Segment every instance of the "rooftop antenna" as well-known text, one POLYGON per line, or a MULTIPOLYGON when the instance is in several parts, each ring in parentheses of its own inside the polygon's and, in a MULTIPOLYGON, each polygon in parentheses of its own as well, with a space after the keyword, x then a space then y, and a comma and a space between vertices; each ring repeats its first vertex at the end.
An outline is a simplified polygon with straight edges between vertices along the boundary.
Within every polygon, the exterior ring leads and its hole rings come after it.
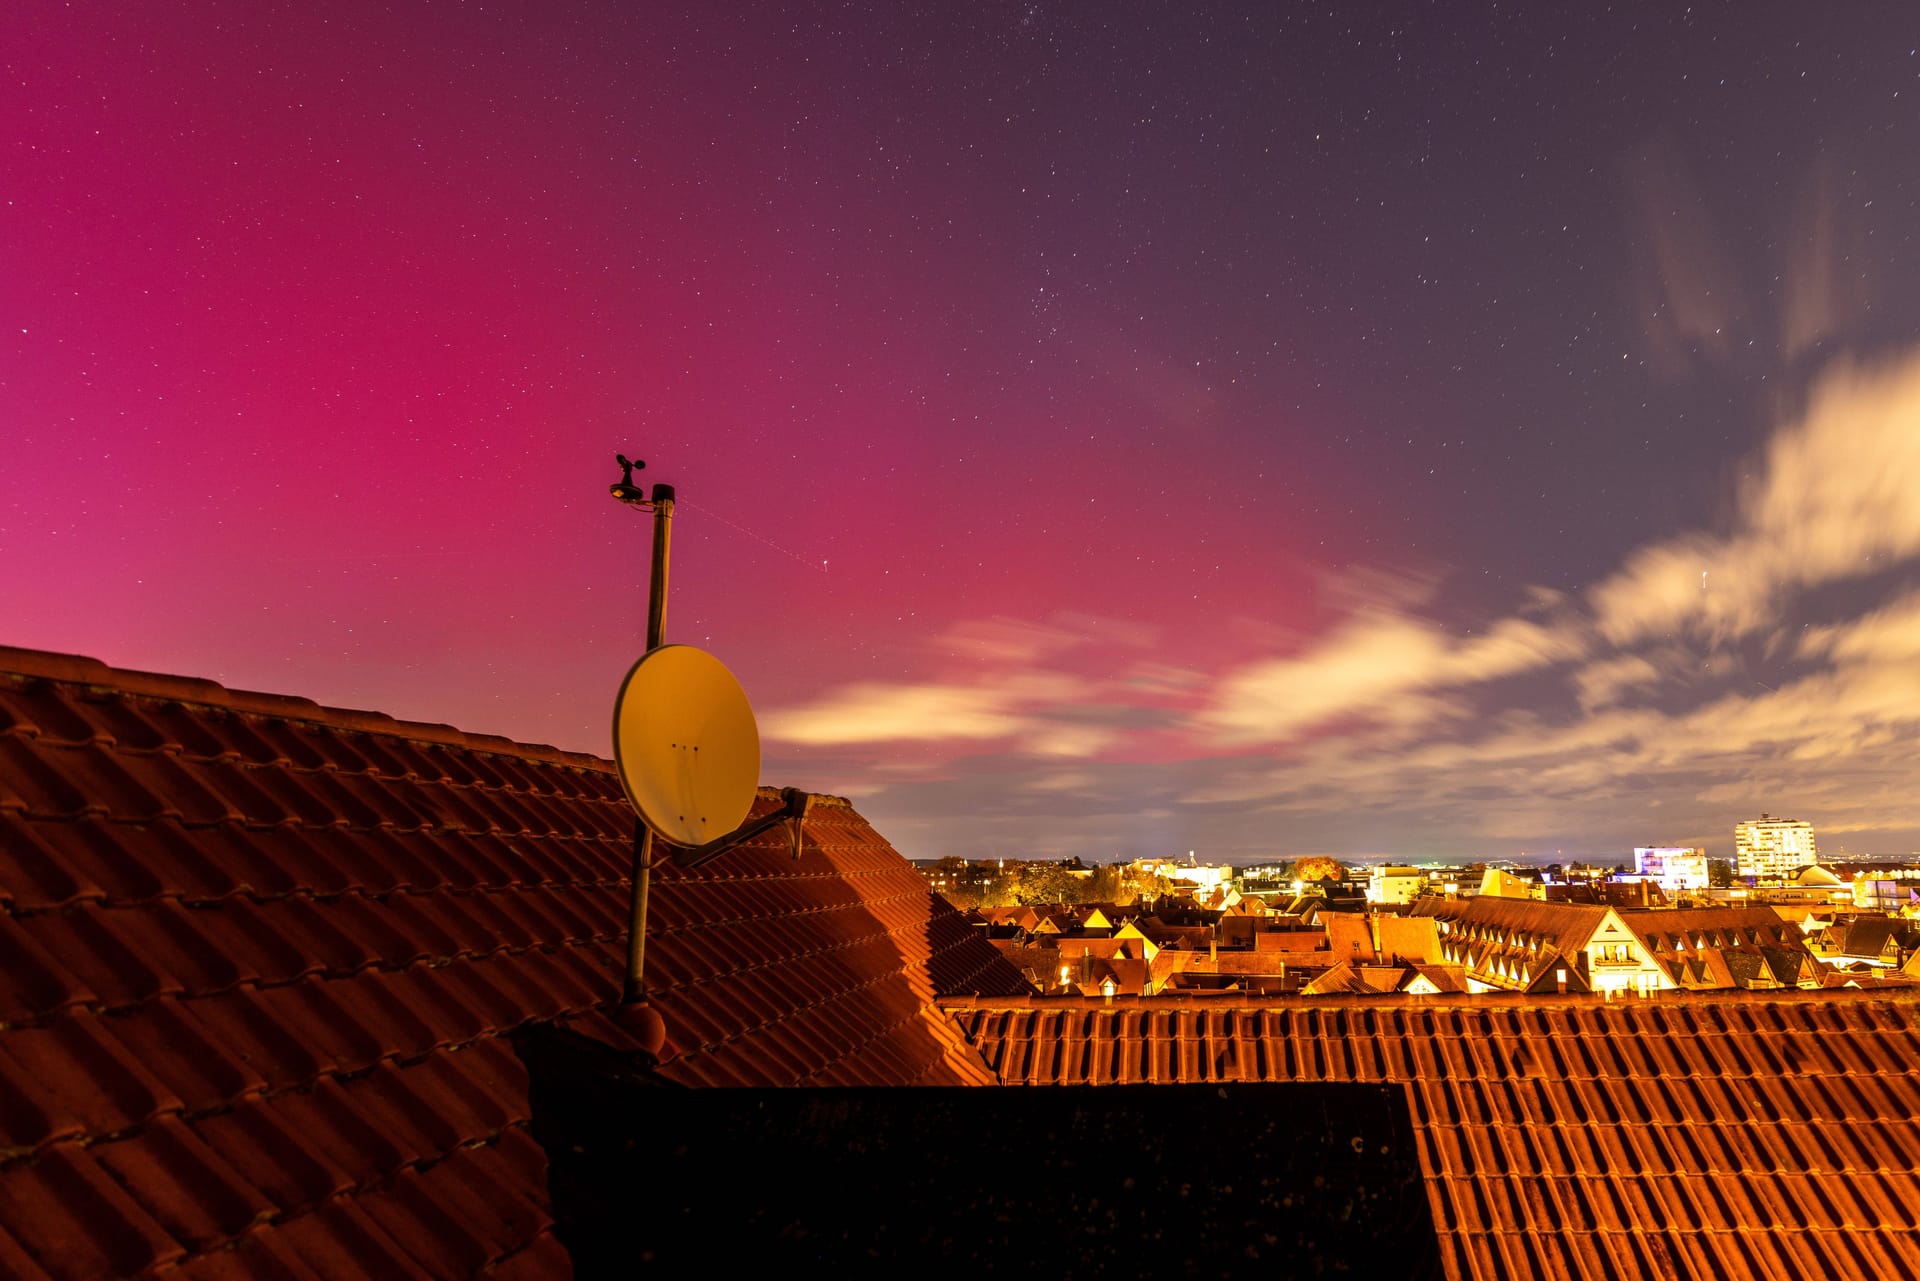
POLYGON ((633 473, 646 463, 615 454, 623 476, 608 489, 615 500, 653 515, 653 524, 646 650, 623 679, 614 707, 613 741, 617 770, 636 813, 627 966, 619 1015, 656 1059, 665 1043, 665 1025, 647 1001, 644 972, 646 922, 655 840, 674 847, 673 862, 682 867, 696 867, 783 822, 788 823, 792 857, 800 857, 803 822, 814 798, 798 789, 783 789, 783 807, 742 827, 758 791, 759 739, 751 707, 738 682, 718 659, 690 645, 665 645, 664 630, 674 487, 655 483, 649 496, 633 483, 633 473))

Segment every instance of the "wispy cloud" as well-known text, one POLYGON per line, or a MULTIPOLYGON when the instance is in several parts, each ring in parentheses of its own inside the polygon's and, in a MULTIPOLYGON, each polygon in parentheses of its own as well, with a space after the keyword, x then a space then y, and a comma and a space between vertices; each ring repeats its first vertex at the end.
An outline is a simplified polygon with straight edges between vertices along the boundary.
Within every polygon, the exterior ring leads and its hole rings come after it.
POLYGON ((1433 692, 1476 684, 1577 657, 1583 650, 1577 633, 1519 618, 1502 619, 1484 636, 1454 640, 1436 625, 1409 617, 1370 613, 1352 619, 1299 655, 1252 664, 1221 679, 1213 703, 1196 718, 1197 727, 1231 746, 1285 741, 1311 728, 1351 715, 1393 724, 1443 713, 1445 705, 1427 696, 1433 692))
POLYGON ((1661 671, 1648 657, 1638 654, 1626 654, 1597 660, 1580 668, 1572 676, 1580 707, 1589 713, 1614 704, 1629 690, 1642 689, 1656 683, 1660 679, 1661 671))
POLYGON ((1723 535, 1696 533, 1658 543, 1633 554, 1619 572, 1596 585, 1588 597, 1600 630, 1617 645, 1686 632, 1714 640, 1744 636, 1773 625, 1785 600, 1794 593, 1871 574, 1920 554, 1920 360, 1880 371, 1844 368, 1820 381, 1801 420, 1777 432, 1742 491, 1732 529, 1723 535))
POLYGON ((772 712, 762 718, 762 732, 771 739, 804 745, 878 744, 908 740, 926 741, 1010 738, 1029 730, 1035 723, 1027 711, 1036 706, 1070 704, 1082 690, 1081 683, 1067 676, 1029 670, 988 683, 966 685, 931 683, 862 683, 841 688, 808 705, 772 712))
POLYGON ((1674 137, 1662 133, 1628 158, 1625 169, 1633 204, 1637 251, 1635 309, 1644 331, 1650 362, 1671 377, 1686 372, 1698 354, 1723 359, 1733 350, 1735 330, 1744 317, 1743 291, 1704 197, 1674 137))
MULTIPOLYGON (((1266 823, 1318 848, 1378 848, 1410 832, 1492 842, 1536 840, 1543 833, 1620 831, 1647 840, 1710 841, 1741 812, 1798 809, 1837 832, 1920 830, 1920 593, 1910 572, 1920 553, 1920 360, 1880 370, 1842 368, 1824 381, 1756 458, 1724 526, 1672 535, 1644 546, 1583 592, 1524 591, 1510 612, 1469 630, 1444 626, 1434 615, 1446 596, 1440 574, 1369 569, 1322 583, 1321 604, 1342 618, 1318 637, 1302 638, 1250 619, 1240 631, 1267 638, 1268 654, 1207 673, 1179 648, 1179 636, 1086 619, 988 620, 957 625, 933 647, 950 666, 930 681, 847 686, 764 718, 773 742, 887 759, 909 743, 944 762, 895 784, 919 806, 1001 777, 1025 814, 1049 804, 1080 819, 1154 804, 1154 839, 1194 845, 1210 830, 1239 832, 1240 853, 1275 852, 1244 834, 1266 823)), ((1089 839, 1120 839, 1104 820, 1085 827, 1089 839)))

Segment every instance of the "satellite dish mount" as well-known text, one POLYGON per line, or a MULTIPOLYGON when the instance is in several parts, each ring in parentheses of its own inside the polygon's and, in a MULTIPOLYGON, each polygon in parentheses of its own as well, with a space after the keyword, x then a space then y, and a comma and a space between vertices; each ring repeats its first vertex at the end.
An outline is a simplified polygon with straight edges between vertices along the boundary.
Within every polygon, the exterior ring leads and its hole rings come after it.
POLYGON ((692 646, 664 644, 664 626, 674 488, 656 483, 648 496, 632 480, 645 463, 616 454, 623 477, 608 488, 615 500, 654 516, 646 651, 623 682, 615 705, 614 750, 624 788, 637 813, 630 907, 628 963, 622 1001, 649 1051, 657 1055, 664 1042, 664 1028, 646 1001, 643 953, 655 838, 673 847, 673 863, 686 869, 699 866, 782 823, 788 823, 793 858, 800 857, 802 823, 814 798, 798 789, 784 789, 780 809, 745 823, 758 790, 759 742, 752 711, 737 681, 717 659, 692 646))

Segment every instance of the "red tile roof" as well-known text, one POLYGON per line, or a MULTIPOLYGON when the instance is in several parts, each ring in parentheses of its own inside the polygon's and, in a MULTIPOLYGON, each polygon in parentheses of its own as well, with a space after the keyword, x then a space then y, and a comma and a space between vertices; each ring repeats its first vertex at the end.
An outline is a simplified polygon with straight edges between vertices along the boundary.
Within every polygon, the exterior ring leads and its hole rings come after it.
POLYGON ((1517 937, 1552 946, 1565 956, 1582 950, 1611 909, 1604 906, 1550 903, 1483 895, 1459 900, 1421 899, 1410 905, 1409 914, 1416 917, 1431 917, 1453 926, 1452 936, 1477 942, 1490 941, 1506 945, 1517 937))
MULTIPOLYGON (((551 1021, 625 1049, 635 1046, 606 1015, 622 976, 632 814, 605 760, 173 677, 112 670, 90 660, 0 648, 0 1277, 116 1277, 177 1266, 180 1277, 566 1275, 570 1265, 552 1230, 544 1152, 530 1136, 527 1073, 504 1033, 551 1021)), ((848 804, 830 799, 814 808, 798 862, 780 833, 692 872, 663 866, 653 887, 648 980, 669 1032, 659 1075, 684 1084, 969 1084, 993 1079, 932 1001, 941 994, 1030 990, 848 804)))
POLYGON ((1322 913, 1319 919, 1325 928, 1332 957, 1338 961, 1372 961, 1375 956, 1372 928, 1368 915, 1364 913, 1322 913))
POLYGON ((1604 1002, 1592 997, 1330 998, 1306 1001, 1225 995, 1091 1003, 1060 999, 945 1001, 1007 1084, 1105 1084, 1262 1081, 1405 1083, 1448 1277, 1920 1277, 1920 997, 1884 991, 1822 994, 1780 992, 1604 1002))
POLYGON ((1373 917, 1379 940, 1379 951, 1382 955, 1416 963, 1439 963, 1441 958, 1440 942, 1434 917, 1382 913, 1373 917))

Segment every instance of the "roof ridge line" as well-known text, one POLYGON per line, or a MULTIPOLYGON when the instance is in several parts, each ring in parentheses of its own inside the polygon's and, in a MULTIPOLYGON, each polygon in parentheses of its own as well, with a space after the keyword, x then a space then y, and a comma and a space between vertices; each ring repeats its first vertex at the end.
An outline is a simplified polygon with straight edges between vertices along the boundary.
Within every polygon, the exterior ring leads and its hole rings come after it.
POLYGON ((114 667, 90 657, 0 645, 0 674, 8 674, 281 719, 306 721, 339 730, 377 734, 606 772, 613 768, 612 762, 588 753, 572 752, 545 744, 523 744, 503 736, 471 733, 444 723, 401 720, 385 713, 360 709, 329 707, 307 697, 228 688, 213 680, 114 667))
MULTIPOLYGON (((589 753, 569 751, 546 744, 522 743, 504 736, 469 732, 446 723, 403 720, 382 712, 327 706, 307 697, 230 688, 210 679, 114 667, 91 657, 0 644, 0 676, 13 675, 286 720, 298 720, 342 731, 383 735, 605 773, 615 772, 615 762, 589 753)), ((852 809, 849 798, 816 793, 815 805, 852 809)), ((777 799, 781 789, 760 785, 757 798, 777 799)))

